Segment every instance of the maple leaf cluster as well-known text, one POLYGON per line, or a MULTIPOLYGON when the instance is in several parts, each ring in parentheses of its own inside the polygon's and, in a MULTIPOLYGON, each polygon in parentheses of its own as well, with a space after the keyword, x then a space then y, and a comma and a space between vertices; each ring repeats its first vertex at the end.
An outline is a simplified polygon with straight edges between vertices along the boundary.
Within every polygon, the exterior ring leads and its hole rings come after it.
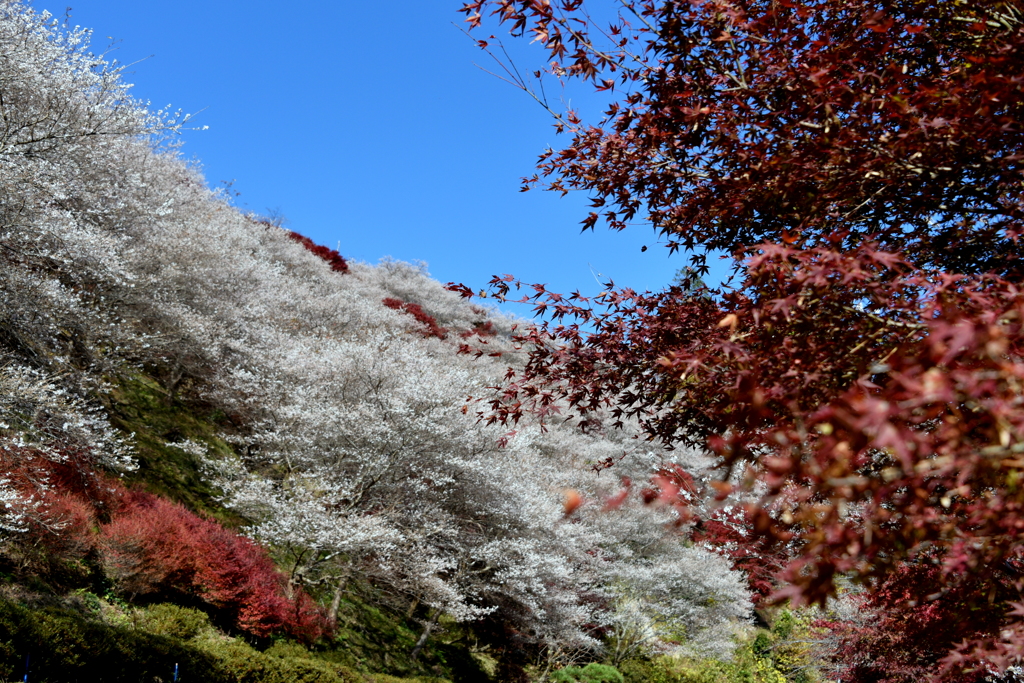
MULTIPOLYGON (((1024 628, 1014 607, 1021 600, 1020 535, 1024 525, 1024 270, 1019 241, 1024 223, 1024 19, 1018 2, 941 3, 816 0, 623 0, 615 17, 596 19, 583 1, 478 0, 463 6, 472 27, 492 14, 516 35, 529 34, 549 51, 548 77, 584 79, 601 91, 620 91, 601 122, 585 125, 574 112, 554 113, 573 139, 563 150, 546 150, 526 187, 586 191, 595 207, 583 227, 652 224, 670 249, 690 253, 694 276, 705 276, 710 251, 732 257, 738 285, 713 292, 680 285, 655 294, 610 288, 594 299, 555 296, 539 286, 526 298, 546 320, 518 337, 531 354, 523 371, 512 371, 491 404, 490 420, 507 422, 566 403, 583 424, 601 409, 641 420, 651 439, 706 448, 720 456, 724 474, 716 486, 721 501, 742 493, 753 536, 788 553, 776 597, 824 604, 844 576, 868 587, 872 607, 902 613, 884 627, 912 634, 933 616, 922 604, 957 615, 957 637, 940 639, 901 681, 999 671, 1024 658, 1024 628)), ((500 299, 523 285, 509 276, 491 282, 500 299)))

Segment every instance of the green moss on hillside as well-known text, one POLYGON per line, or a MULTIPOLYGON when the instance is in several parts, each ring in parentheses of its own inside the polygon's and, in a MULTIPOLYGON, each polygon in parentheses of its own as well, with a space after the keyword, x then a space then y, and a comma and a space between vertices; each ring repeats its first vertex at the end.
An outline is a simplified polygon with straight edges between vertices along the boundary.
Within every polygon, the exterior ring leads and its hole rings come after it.
POLYGON ((450 679, 434 676, 403 678, 363 672, 338 662, 340 649, 320 652, 281 640, 262 650, 241 639, 228 637, 214 628, 203 612, 168 604, 154 605, 144 609, 119 607, 86 592, 62 600, 9 591, 0 601, 0 680, 20 679, 27 672, 34 683, 68 683, 90 679, 107 683, 155 683, 172 680, 176 666, 179 680, 217 683, 450 683, 450 679))
POLYGON ((217 502, 218 491, 204 481, 198 456, 185 449, 168 444, 191 442, 202 445, 212 457, 232 455, 232 447, 222 439, 225 428, 230 426, 220 411, 172 396, 153 378, 142 373, 119 378, 113 390, 104 398, 113 425, 127 434, 131 434, 137 457, 138 469, 124 477, 127 483, 179 502, 194 511, 205 513, 231 526, 236 526, 243 521, 217 502))
POLYGON ((492 679, 471 652, 472 631, 464 625, 442 620, 416 662, 409 657, 423 627, 417 622, 373 604, 370 600, 350 594, 340 601, 337 630, 331 644, 317 655, 326 660, 337 662, 355 670, 367 672, 382 672, 402 676, 439 676, 461 683, 485 683, 492 679))

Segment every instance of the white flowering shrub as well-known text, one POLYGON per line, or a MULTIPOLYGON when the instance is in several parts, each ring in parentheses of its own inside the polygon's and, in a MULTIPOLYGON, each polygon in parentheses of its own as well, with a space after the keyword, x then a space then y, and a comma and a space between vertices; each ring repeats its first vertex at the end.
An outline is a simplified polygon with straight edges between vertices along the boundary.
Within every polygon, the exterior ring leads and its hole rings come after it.
POLYGON ((0 497, 0 536, 25 531, 29 518, 44 524, 53 524, 54 520, 47 520, 45 500, 54 489, 46 468, 38 465, 39 460, 82 467, 82 476, 90 478, 96 466, 121 473, 134 467, 131 449, 124 436, 112 428, 101 408, 86 401, 40 371, 18 365, 0 356, 0 497))

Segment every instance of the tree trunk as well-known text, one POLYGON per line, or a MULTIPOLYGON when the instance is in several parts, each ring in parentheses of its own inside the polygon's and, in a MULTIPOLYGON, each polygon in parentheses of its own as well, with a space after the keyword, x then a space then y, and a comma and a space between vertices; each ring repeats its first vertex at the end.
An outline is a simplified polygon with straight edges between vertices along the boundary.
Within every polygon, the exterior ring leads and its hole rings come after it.
POLYGON ((338 579, 338 582, 333 595, 328 614, 328 621, 333 626, 337 626, 337 617, 344 586, 347 584, 347 576, 343 576, 338 579))
POLYGON ((438 620, 441 612, 439 608, 434 608, 431 612, 427 622, 421 635, 410 655, 411 661, 416 662, 420 653, 428 639, 431 632, 438 620))
POLYGON ((183 366, 179 363, 175 363, 174 367, 168 379, 165 397, 163 401, 166 407, 171 407, 175 400, 178 388, 185 376, 185 371, 183 366))

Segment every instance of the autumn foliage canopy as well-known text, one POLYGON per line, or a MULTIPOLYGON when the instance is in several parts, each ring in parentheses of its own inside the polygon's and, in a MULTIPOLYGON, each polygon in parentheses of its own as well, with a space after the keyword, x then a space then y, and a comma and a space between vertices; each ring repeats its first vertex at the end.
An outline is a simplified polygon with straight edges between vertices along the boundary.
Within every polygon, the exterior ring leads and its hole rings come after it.
MULTIPOLYGON (((722 457, 721 500, 746 490, 751 527, 760 538, 790 553, 778 595, 816 603, 835 595, 844 576, 871 590, 870 608, 901 611, 879 628, 913 631, 940 612, 957 627, 930 630, 927 655, 888 671, 879 633, 861 638, 880 651, 873 674, 860 668, 857 680, 921 680, 922 674, 977 681, 1024 658, 1024 605, 1020 540, 1024 519, 1024 267, 1019 240, 1024 222, 1024 19, 1019 2, 881 0, 622 0, 615 16, 593 17, 583 1, 475 0, 462 8, 472 28, 493 20, 544 45, 549 54, 546 77, 586 80, 612 99, 602 122, 584 122, 573 111, 557 112, 557 126, 573 138, 562 150, 547 150, 526 186, 588 193, 594 207, 583 226, 652 224, 670 248, 690 254, 695 274, 704 276, 709 251, 733 258, 738 284, 700 296, 687 284, 650 295, 611 288, 596 298, 562 297, 537 286, 528 298, 548 322, 521 335, 533 351, 524 371, 510 374, 488 416, 513 422, 526 411, 569 405, 584 423, 599 410, 640 417, 652 439, 707 447, 722 457)), ((498 296, 510 296, 519 283, 507 276, 494 281, 498 296)))

